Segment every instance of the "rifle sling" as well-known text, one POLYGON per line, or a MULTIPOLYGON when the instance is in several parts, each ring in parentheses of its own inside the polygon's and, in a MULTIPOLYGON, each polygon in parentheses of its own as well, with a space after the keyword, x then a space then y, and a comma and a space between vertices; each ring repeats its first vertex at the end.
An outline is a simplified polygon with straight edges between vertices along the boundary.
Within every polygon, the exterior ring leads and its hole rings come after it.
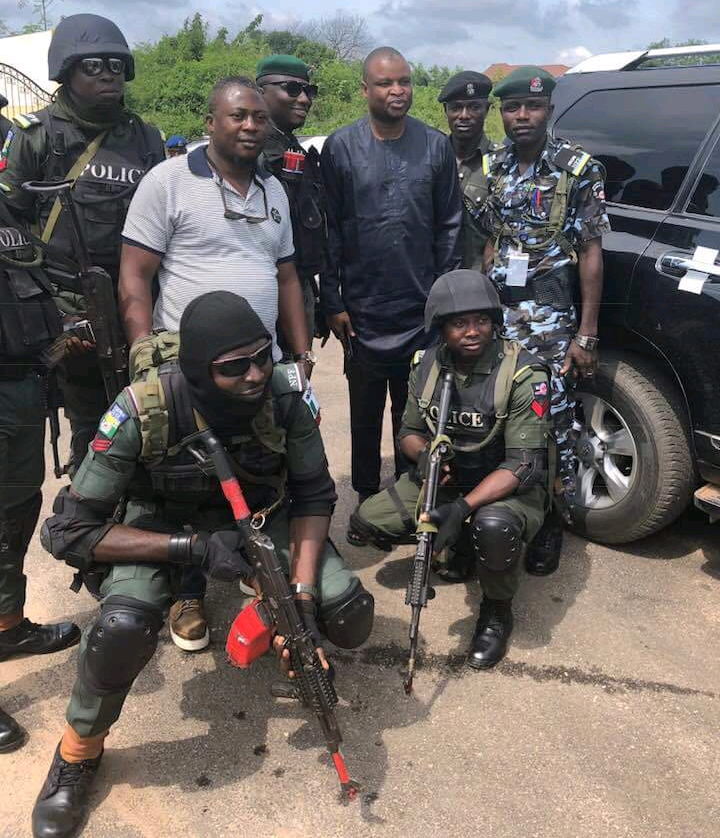
MULTIPOLYGON (((106 137, 108 132, 103 131, 90 141, 67 174, 65 180, 72 181, 73 186, 87 165, 97 152, 100 146, 106 137)), ((56 197, 52 207, 45 226, 41 234, 42 241, 47 244, 50 240, 60 215, 62 207, 59 197, 56 197)))

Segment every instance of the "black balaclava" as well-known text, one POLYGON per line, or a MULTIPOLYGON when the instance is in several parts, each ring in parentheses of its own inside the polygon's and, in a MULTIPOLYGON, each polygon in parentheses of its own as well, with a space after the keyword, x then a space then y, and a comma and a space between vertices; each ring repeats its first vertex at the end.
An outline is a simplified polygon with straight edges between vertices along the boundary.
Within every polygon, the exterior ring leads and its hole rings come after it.
POLYGON ((271 336, 246 299, 228 291, 216 291, 204 294, 192 300, 183 312, 179 330, 180 336, 179 365, 188 385, 193 406, 217 434, 227 437, 246 430, 251 419, 260 412, 270 385, 269 376, 265 393, 252 402, 243 401, 216 386, 212 378, 211 363, 221 355, 239 346, 247 345, 263 338, 269 340, 271 336))

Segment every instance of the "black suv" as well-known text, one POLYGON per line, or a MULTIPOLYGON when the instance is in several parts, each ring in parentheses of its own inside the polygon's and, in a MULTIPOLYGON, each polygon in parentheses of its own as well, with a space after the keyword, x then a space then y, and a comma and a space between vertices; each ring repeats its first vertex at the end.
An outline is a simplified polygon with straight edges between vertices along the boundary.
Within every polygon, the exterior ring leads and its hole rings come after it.
POLYGON ((720 514, 720 195, 720 65, 688 66, 704 53, 720 53, 720 46, 600 56, 587 60, 561 78, 554 93, 553 134, 579 144, 604 164, 607 172, 606 197, 612 232, 604 240, 605 287, 600 326, 600 370, 593 384, 584 383, 579 394, 578 417, 583 426, 578 443, 577 530, 591 539, 611 543, 627 542, 655 532, 679 516, 692 499, 700 478, 709 483, 696 492, 696 503, 710 513, 720 514))

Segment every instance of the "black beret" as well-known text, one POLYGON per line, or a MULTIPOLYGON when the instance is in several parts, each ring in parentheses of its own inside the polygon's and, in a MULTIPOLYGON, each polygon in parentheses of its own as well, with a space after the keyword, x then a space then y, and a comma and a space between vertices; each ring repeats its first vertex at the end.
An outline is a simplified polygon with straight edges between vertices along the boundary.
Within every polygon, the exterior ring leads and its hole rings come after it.
POLYGON ((453 100, 484 99, 488 98, 493 82, 484 74, 472 71, 463 71, 452 76, 443 88, 438 96, 438 102, 443 103, 453 100))

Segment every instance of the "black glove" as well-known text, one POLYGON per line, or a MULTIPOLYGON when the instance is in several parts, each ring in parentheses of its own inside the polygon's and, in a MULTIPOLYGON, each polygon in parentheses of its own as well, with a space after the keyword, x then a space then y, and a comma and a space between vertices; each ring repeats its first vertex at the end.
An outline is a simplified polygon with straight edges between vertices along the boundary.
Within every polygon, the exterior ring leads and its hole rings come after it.
POLYGON ((429 445, 426 445, 426 447, 422 449, 418 455, 415 467, 416 474, 421 481, 424 480, 429 456, 429 445))
POLYGON ((434 541, 433 551, 439 553, 450 544, 454 543, 460 535, 463 522, 471 514, 471 508, 462 496, 449 503, 444 504, 428 513, 430 521, 438 527, 438 533, 434 541))
POLYGON ((311 599, 296 599, 295 602, 299 615, 304 626, 309 631, 314 647, 323 647, 322 637, 319 630, 316 619, 316 615, 317 609, 315 601, 311 599))
POLYGON ((241 551, 242 539, 239 531, 221 531, 211 534, 201 531, 196 537, 188 533, 182 533, 172 536, 170 540, 168 561, 180 564, 198 566, 210 577, 224 581, 249 580, 253 578, 254 574, 241 551))

